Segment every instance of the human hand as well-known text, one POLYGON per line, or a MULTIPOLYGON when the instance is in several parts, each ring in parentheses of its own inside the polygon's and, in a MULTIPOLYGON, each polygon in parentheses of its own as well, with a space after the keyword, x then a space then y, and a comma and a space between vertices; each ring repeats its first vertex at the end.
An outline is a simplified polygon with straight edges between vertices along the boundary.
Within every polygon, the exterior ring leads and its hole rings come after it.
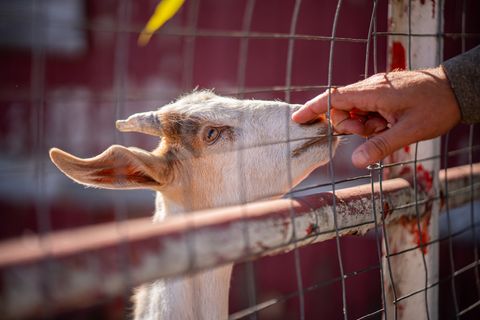
MULTIPOLYGON (((331 90, 331 101, 330 120, 336 132, 343 133, 353 133, 370 138, 352 153, 352 162, 356 167, 363 168, 370 164, 377 162, 402 147, 418 141, 434 138, 447 132, 459 122, 461 117, 459 106, 442 66, 433 69, 410 71, 401 71, 377 74, 362 81, 343 87, 331 90)), ((300 124, 310 121, 327 112, 328 106, 328 90, 309 101, 305 105, 292 115, 292 119, 300 124)))

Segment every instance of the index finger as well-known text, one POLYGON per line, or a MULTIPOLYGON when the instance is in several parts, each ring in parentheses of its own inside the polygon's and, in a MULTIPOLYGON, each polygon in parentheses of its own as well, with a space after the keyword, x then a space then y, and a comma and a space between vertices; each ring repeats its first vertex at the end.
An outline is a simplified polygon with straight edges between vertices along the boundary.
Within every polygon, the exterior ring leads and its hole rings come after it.
MULTIPOLYGON (((371 86, 366 86, 362 81, 348 86, 331 89, 330 94, 331 106, 333 108, 345 111, 351 111, 355 109, 362 111, 375 111, 374 105, 375 97, 372 93, 371 86)), ((292 115, 292 120, 299 123, 304 123, 314 119, 320 115, 326 113, 328 109, 328 101, 329 91, 327 90, 309 101, 292 115)))
POLYGON ((303 123, 307 122, 316 118, 320 115, 326 113, 328 108, 328 90, 308 101, 298 110, 292 114, 292 120, 298 123, 303 123))

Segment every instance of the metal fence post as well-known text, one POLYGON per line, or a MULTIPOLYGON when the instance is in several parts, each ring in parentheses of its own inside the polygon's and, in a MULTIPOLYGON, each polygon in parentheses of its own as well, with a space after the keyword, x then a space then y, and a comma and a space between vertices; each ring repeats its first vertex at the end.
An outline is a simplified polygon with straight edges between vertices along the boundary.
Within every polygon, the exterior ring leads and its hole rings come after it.
MULTIPOLYGON (((438 238, 438 217, 440 205, 439 200, 432 201, 426 212, 417 211, 417 217, 412 219, 406 218, 387 225, 384 244, 384 283, 386 294, 387 319, 438 319, 438 270, 439 252, 438 243, 426 245, 430 241, 438 238)), ((417 69, 437 66, 441 61, 443 55, 441 34, 443 30, 443 1, 397 0, 390 0, 388 18, 388 52, 387 67, 390 72, 399 69, 417 69)), ((385 160, 384 177, 389 178, 401 177, 410 180, 415 187, 415 202, 412 206, 418 206, 418 201, 424 200, 420 195, 425 192, 429 196, 439 195, 438 173, 440 168, 440 139, 438 138, 405 147, 385 160), (407 164, 393 165, 406 162, 407 164)))

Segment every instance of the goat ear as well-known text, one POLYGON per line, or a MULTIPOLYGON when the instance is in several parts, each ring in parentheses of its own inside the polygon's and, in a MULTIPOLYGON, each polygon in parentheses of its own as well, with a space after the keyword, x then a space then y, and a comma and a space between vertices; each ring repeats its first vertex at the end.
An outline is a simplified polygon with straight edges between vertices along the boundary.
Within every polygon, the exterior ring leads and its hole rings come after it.
POLYGON ((82 159, 74 156, 59 149, 54 148, 50 150, 50 157, 52 161, 62 172, 75 181, 84 185, 110 189, 157 189, 167 183, 171 173, 168 164, 166 160, 151 153, 137 148, 128 148, 118 145, 113 145, 96 157, 86 159, 82 159))

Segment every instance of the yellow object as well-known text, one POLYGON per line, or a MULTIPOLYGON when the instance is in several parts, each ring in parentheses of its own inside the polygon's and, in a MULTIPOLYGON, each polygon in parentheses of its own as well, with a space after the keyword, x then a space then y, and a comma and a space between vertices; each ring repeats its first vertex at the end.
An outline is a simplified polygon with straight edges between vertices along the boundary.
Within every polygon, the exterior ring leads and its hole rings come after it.
POLYGON ((138 41, 138 45, 145 46, 149 41, 154 32, 160 28, 169 20, 175 15, 182 6, 186 0, 161 0, 157 6, 154 13, 147 23, 139 36, 138 41))

